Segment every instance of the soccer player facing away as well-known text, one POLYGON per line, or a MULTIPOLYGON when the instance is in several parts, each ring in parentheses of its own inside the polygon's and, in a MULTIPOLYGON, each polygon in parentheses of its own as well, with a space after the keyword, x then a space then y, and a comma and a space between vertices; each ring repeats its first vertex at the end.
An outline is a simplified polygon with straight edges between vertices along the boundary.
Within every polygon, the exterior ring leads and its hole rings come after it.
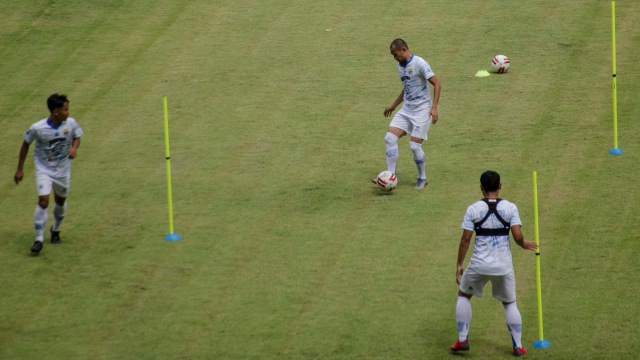
POLYGON ((56 244, 60 243, 60 226, 65 216, 67 206, 66 201, 70 186, 71 160, 76 158, 78 149, 83 131, 75 119, 69 117, 69 101, 65 95, 53 94, 47 100, 47 105, 50 112, 50 116, 35 123, 23 135, 24 140, 20 149, 18 165, 14 178, 17 185, 23 178, 23 167, 31 144, 35 142, 35 172, 38 195, 38 203, 34 214, 35 234, 35 241, 31 249, 32 254, 36 255, 42 250, 44 238, 43 234, 47 220, 50 195, 53 189, 55 202, 53 211, 54 219, 53 224, 50 229, 51 235, 51 243, 56 244))
POLYGON ((427 139, 427 135, 430 125, 438 122, 438 114, 437 110, 441 89, 440 83, 428 63, 422 58, 410 52, 407 43, 401 38, 393 40, 390 46, 390 53, 398 63, 398 70, 403 89, 393 103, 384 109, 384 116, 389 117, 398 106, 404 102, 401 110, 394 115, 390 123, 385 137, 387 170, 396 173, 396 167, 399 155, 398 140, 406 134, 410 135, 410 148, 413 153, 414 161, 418 170, 416 189, 422 189, 427 185, 426 168, 426 158, 422 146, 423 141, 427 139), (434 87, 433 100, 432 99, 429 88, 429 83, 434 87))
POLYGON ((513 353, 516 357, 527 353, 521 342, 522 328, 522 319, 516 304, 516 293, 515 278, 510 245, 510 232, 518 245, 527 250, 534 250, 538 248, 535 242, 525 240, 521 231, 521 222, 516 205, 498 197, 501 186, 499 174, 493 171, 486 171, 480 176, 481 190, 484 198, 467 207, 461 226, 463 230, 459 246, 456 268, 456 280, 459 285, 458 297, 455 311, 458 330, 458 340, 449 348, 454 352, 469 350, 468 334, 472 313, 470 300, 473 295, 482 296, 483 287, 490 281, 494 298, 502 302, 506 312, 506 324, 511 334, 513 346, 513 353), (466 269, 462 268, 474 230, 476 234, 473 253, 466 269))

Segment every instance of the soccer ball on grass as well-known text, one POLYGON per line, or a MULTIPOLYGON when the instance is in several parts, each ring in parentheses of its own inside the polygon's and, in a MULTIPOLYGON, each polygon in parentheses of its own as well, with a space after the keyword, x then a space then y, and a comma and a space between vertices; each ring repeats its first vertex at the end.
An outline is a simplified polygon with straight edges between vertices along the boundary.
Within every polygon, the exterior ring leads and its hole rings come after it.
POLYGON ((491 67, 494 73, 506 73, 508 70, 510 66, 510 61, 508 57, 504 55, 497 55, 492 58, 491 63, 491 67))
POLYGON ((393 172, 385 170, 378 174, 377 179, 377 185, 382 189, 387 191, 391 191, 394 190, 397 185, 397 178, 395 174, 393 172))

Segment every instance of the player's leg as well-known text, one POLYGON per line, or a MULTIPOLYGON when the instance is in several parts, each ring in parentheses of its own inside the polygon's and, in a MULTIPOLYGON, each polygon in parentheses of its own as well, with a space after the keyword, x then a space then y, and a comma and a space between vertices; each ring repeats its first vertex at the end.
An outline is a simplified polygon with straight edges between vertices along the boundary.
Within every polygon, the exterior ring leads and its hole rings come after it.
POLYGON ((47 210, 49 203, 50 194, 52 190, 52 182, 49 176, 36 171, 36 182, 38 194, 38 203, 35 210, 34 217, 35 241, 31 249, 32 253, 36 254, 40 252, 44 239, 44 231, 48 216, 48 212, 47 210))
POLYGON ((424 188, 427 184, 426 171, 426 156, 424 152, 422 147, 423 139, 417 138, 412 136, 410 142, 410 147, 413 153, 414 157, 413 156, 418 172, 416 184, 416 188, 420 189, 424 188))
POLYGON ((472 316, 472 310, 470 300, 473 295, 481 297, 484 285, 487 281, 486 276, 476 273, 472 268, 468 268, 464 271, 460 282, 458 296, 455 309, 458 332, 458 340, 449 348, 453 351, 465 351, 469 350, 469 345, 468 338, 470 323, 472 316))
POLYGON ((416 184, 416 189, 422 189, 427 185, 426 168, 426 156, 422 147, 423 142, 427 139, 427 134, 431 123, 429 113, 429 109, 422 109, 419 111, 415 111, 410 118, 412 125, 411 137, 410 142, 410 147, 413 153, 415 162, 418 172, 416 184))
POLYGON ((453 351, 468 351, 470 347, 469 346, 468 337, 470 322, 472 318, 472 309, 470 301, 472 295, 459 291, 458 294, 455 311, 458 333, 458 340, 449 348, 453 351))
POLYGON ((407 133, 403 130, 396 127, 390 126, 384 138, 385 145, 386 149, 386 156, 387 170, 393 172, 395 175, 396 171, 397 164, 399 157, 399 151, 398 142, 400 138, 407 133))
POLYGON ((69 177, 67 177, 60 179, 56 179, 53 186, 54 190, 54 207, 53 212, 54 216, 54 220, 53 224, 51 228, 51 243, 57 244, 61 242, 60 235, 60 226, 66 214, 67 205, 66 201, 66 197, 68 193, 70 184, 69 177))
POLYGON ((60 235, 60 226, 65 217, 67 206, 66 202, 66 198, 62 197, 61 198, 58 194, 54 194, 54 198, 55 202, 53 211, 54 219, 53 224, 50 230, 51 234, 51 243, 55 244, 59 244, 61 242, 60 235))
POLYGON ((35 240, 42 242, 44 238, 43 234, 46 223, 48 219, 48 212, 47 210, 49 202, 49 195, 39 195, 38 199, 38 203, 35 210, 34 217, 35 240))
POLYGON ((399 156, 398 140, 405 135, 411 130, 411 123, 404 113, 402 109, 397 113, 395 114, 390 123, 384 138, 386 149, 386 154, 387 170, 396 173, 396 168, 399 156))
POLYGON ((513 270, 506 275, 498 277, 492 280, 492 289, 494 298, 502 301, 506 314, 505 313, 507 327, 511 335, 514 355, 524 355, 527 350, 523 348, 521 340, 522 336, 522 318, 516 303, 516 297, 515 276, 513 270))
POLYGON ((521 315, 515 301, 510 303, 503 303, 506 313, 506 321, 507 327, 511 335, 514 355, 523 355, 527 352, 522 345, 521 339, 522 337, 522 320, 521 315))

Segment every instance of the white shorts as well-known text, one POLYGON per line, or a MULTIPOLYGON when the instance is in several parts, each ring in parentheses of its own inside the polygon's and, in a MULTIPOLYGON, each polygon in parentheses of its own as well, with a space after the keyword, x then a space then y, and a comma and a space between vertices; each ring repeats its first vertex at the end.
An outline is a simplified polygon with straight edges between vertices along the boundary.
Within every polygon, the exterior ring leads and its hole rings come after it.
POLYGON ((480 297, 482 297, 483 289, 486 283, 490 281, 492 284, 492 293, 494 298, 500 301, 507 303, 516 302, 516 290, 515 275, 512 269, 509 274, 502 275, 487 275, 479 274, 472 269, 467 268, 463 273, 459 286, 459 290, 464 293, 480 297))
POLYGON ((59 196, 65 198, 67 198, 70 187, 70 175, 55 177, 43 172, 37 171, 36 169, 36 181, 38 196, 50 195, 53 188, 54 193, 59 196))
POLYGON ((409 111, 403 107, 399 112, 395 114, 390 123, 389 126, 401 129, 411 136, 414 137, 426 140, 428 131, 431 124, 430 108, 426 108, 409 111))

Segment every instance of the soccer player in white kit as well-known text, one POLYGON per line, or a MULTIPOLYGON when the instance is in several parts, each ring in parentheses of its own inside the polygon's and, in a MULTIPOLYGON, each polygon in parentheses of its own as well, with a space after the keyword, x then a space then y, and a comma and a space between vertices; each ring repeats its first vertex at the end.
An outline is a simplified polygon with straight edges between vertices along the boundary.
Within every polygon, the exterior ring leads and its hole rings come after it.
POLYGON ((54 222, 50 229, 51 235, 51 242, 55 244, 60 243, 60 226, 65 216, 66 210, 66 198, 68 194, 70 185, 71 162, 76 156, 83 131, 75 119, 69 117, 69 101, 65 95, 53 94, 47 100, 50 116, 31 125, 30 129, 23 134, 24 140, 20 150, 18 166, 14 178, 17 185, 22 181, 24 163, 28 153, 30 144, 35 143, 35 152, 34 150, 36 182, 38 193, 38 203, 34 214, 35 236, 35 241, 31 249, 32 254, 37 254, 41 251, 44 240, 44 231, 48 216, 47 207, 48 209, 50 195, 53 189, 55 203, 53 212, 54 222))
POLYGON ((404 88, 394 102, 384 110, 384 116, 389 117, 397 107, 404 101, 402 108, 392 119, 385 137, 387 170, 396 173, 396 167, 399 155, 398 140, 406 134, 410 134, 410 146, 418 172, 415 188, 422 189, 427 185, 426 168, 426 157, 422 147, 423 141, 427 139, 427 135, 430 125, 438 122, 438 114, 437 110, 441 89, 440 83, 428 63, 422 58, 411 53, 406 42, 398 38, 393 41, 390 46, 390 52, 398 63, 398 71, 404 88), (432 100, 429 88, 429 83, 433 86, 434 91, 432 100))
POLYGON ((458 329, 458 340, 449 348, 454 352, 469 350, 468 334, 472 313, 470 300, 473 295, 482 296, 483 287, 490 281, 494 298, 502 302, 506 312, 506 324, 511 334, 514 356, 520 356, 527 353, 521 342, 522 328, 522 319, 516 304, 516 295, 515 278, 510 245, 510 232, 518 245, 527 250, 537 250, 536 243, 524 239, 521 230, 522 225, 516 205, 498 197, 501 186, 499 173, 492 171, 486 171, 480 176, 481 188, 484 198, 468 207, 462 221, 463 234, 460 241, 456 269, 456 280, 459 285, 458 298, 456 306, 456 318, 458 329), (476 232, 475 243, 472 256, 465 271, 463 265, 474 231, 476 232))

